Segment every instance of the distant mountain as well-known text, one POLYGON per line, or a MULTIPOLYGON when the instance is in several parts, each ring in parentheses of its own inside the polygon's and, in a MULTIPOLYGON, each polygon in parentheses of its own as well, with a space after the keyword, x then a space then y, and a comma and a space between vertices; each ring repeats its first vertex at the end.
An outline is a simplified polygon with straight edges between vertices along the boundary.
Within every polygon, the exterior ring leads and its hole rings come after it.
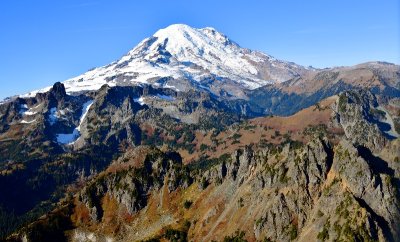
POLYGON ((383 62, 370 62, 348 67, 340 67, 328 68, 312 72, 308 72, 306 75, 300 76, 284 82, 273 84, 269 84, 246 93, 251 107, 256 107, 260 110, 264 110, 264 114, 271 114, 290 115, 323 99, 347 90, 360 89, 370 90, 374 93, 392 97, 400 97, 400 66, 394 64, 383 62))
MULTIPOLYGON (((97 90, 103 85, 114 86, 151 85, 157 88, 169 88, 175 91, 184 92, 191 90, 206 92, 226 100, 242 99, 248 101, 248 107, 255 116, 272 114, 289 115, 309 106, 318 101, 346 90, 368 88, 375 93, 382 93, 394 96, 400 96, 400 66, 383 62, 371 62, 349 67, 338 67, 321 69, 307 68, 294 63, 280 60, 264 53, 243 48, 223 34, 210 27, 198 29, 182 24, 174 24, 158 31, 151 37, 145 39, 120 59, 108 65, 93 69, 77 77, 64 81, 65 89, 68 94, 76 95, 97 90)), ((31 92, 21 97, 33 97, 36 93, 51 90, 47 88, 31 92)))
MULTIPOLYGON (((152 84, 159 87, 172 88, 176 90, 186 91, 192 88, 207 90, 218 95, 231 95, 235 97, 243 97, 243 89, 254 89, 270 83, 279 83, 309 73, 308 69, 296 64, 279 60, 260 52, 242 48, 223 34, 210 27, 198 29, 182 24, 174 24, 158 31, 152 36, 145 39, 120 59, 106 66, 93 69, 79 76, 63 82, 68 93, 79 93, 83 91, 96 90, 106 83, 110 86, 121 85, 129 85, 152 84)), ((48 88, 39 91, 48 90, 48 88)))

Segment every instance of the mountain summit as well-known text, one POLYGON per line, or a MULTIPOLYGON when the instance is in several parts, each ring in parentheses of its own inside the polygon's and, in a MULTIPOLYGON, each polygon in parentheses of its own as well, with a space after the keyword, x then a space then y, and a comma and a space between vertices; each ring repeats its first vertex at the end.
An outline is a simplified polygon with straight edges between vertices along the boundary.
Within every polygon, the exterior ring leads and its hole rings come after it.
MULTIPOLYGON (((160 87, 168 87, 179 91, 184 91, 191 88, 204 89, 218 95, 224 93, 236 97, 241 97, 243 89, 251 90, 271 83, 282 82, 309 72, 306 68, 292 63, 278 60, 266 54, 241 47, 225 35, 210 27, 198 29, 182 24, 175 24, 159 30, 152 36, 143 40, 139 44, 120 59, 108 65, 91 70, 77 77, 68 80, 64 82, 68 93, 74 93, 91 90, 96 90, 106 83, 110 86, 121 85, 135 85, 143 83, 151 84, 160 87)), ((31 95, 37 92, 32 92, 31 95)))

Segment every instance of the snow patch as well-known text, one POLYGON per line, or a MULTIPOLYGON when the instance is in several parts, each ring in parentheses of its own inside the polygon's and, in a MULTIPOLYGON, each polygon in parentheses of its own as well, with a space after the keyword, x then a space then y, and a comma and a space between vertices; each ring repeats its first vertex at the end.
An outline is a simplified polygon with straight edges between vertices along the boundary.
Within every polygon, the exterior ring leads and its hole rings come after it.
POLYGON ((20 104, 20 109, 19 114, 23 115, 25 111, 26 112, 28 110, 28 106, 26 104, 22 104, 21 106, 20 104))
POLYGON ((68 145, 74 144, 75 141, 80 137, 80 133, 81 125, 87 114, 90 108, 93 103, 93 100, 91 100, 83 104, 81 117, 80 118, 79 125, 74 129, 72 133, 68 134, 58 134, 56 135, 57 141, 58 143, 65 144, 70 144, 68 145))
POLYGON ((138 103, 142 106, 145 104, 143 96, 142 96, 138 98, 133 99, 135 100, 134 101, 138 103))
POLYGON ((37 112, 29 110, 25 112, 24 111, 23 115, 30 116, 37 114, 37 112))
POLYGON ((21 108, 19 113, 23 116, 31 116, 37 114, 37 111, 33 111, 41 105, 38 105, 32 108, 28 109, 28 106, 26 104, 22 104, 24 105, 21 105, 21 108))
POLYGON ((163 87, 173 89, 179 92, 180 90, 174 86, 173 85, 169 85, 167 82, 163 87))
POLYGON ((27 121, 23 120, 19 122, 22 124, 30 124, 36 122, 36 119, 35 119, 31 121, 27 121))
POLYGON ((82 114, 80 118, 80 122, 77 128, 78 131, 80 131, 80 129, 81 125, 87 114, 89 110, 93 103, 93 100, 91 100, 85 103, 84 104, 82 110, 82 114))
MULTIPOLYGON (((287 65, 297 68, 303 67, 287 62, 283 62, 263 53, 242 48, 221 33, 210 27, 198 29, 182 24, 175 24, 158 31, 151 37, 145 39, 120 59, 108 65, 93 69, 81 75, 67 80, 63 82, 67 93, 71 94, 86 91, 97 90, 104 84, 111 86, 117 85, 115 76, 124 76, 134 85, 149 83, 148 79, 167 77, 171 77, 175 79, 187 79, 198 81, 205 75, 214 75, 218 77, 227 78, 248 89, 254 89, 272 82, 273 81, 261 79, 258 71, 259 67, 258 63, 271 62, 276 64, 276 69, 283 68, 287 65), (192 63, 187 65, 181 63, 192 63)), ((46 88, 28 93, 20 97, 30 97, 39 92, 47 92, 51 87, 46 88)), ((169 86, 178 91, 177 87, 169 86)))

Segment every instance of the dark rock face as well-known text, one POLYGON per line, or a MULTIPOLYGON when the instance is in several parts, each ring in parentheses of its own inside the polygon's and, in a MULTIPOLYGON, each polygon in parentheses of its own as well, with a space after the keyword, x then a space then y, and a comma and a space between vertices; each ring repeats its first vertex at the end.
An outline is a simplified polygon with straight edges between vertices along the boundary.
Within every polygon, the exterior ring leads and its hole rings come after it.
MULTIPOLYGON (((240 203, 245 203, 246 211, 254 211, 250 221, 253 225, 250 232, 258 240, 268 239, 276 241, 287 241, 292 240, 305 241, 310 238, 329 236, 329 238, 343 239, 356 237, 362 240, 395 241, 399 234, 397 225, 400 221, 399 199, 396 194, 399 189, 394 179, 390 181, 389 177, 393 177, 393 170, 377 167, 376 158, 365 154, 368 150, 359 151, 350 141, 344 140, 334 147, 325 139, 316 139, 302 147, 294 149, 290 144, 279 148, 256 149, 249 147, 236 151, 227 159, 199 174, 196 170, 191 172, 183 168, 178 158, 155 151, 149 152, 140 172, 136 169, 113 173, 97 179, 80 193, 79 198, 89 209, 93 221, 101 224, 101 207, 97 201, 107 194, 111 195, 132 214, 136 214, 147 206, 146 196, 150 191, 161 192, 163 186, 167 187, 170 193, 180 188, 182 192, 193 182, 199 183, 199 193, 204 189, 208 189, 206 200, 216 196, 226 199, 227 212, 231 203, 236 204, 237 197, 246 194, 245 200, 239 199, 240 203), (315 231, 311 236, 310 231, 315 231)), ((200 219, 193 229, 200 229, 209 218, 197 213, 193 219, 200 219)), ((233 223, 231 223, 229 229, 242 229, 233 223)), ((226 212, 222 211, 219 216, 226 216, 226 212)))
POLYGON ((63 84, 59 82, 58 82, 56 83, 55 83, 50 91, 50 93, 52 93, 57 100, 59 100, 65 97, 66 95, 66 93, 65 88, 63 84))
POLYGON ((351 91, 340 94, 335 110, 336 114, 335 118, 343 128, 347 137, 352 140, 353 143, 365 146, 375 151, 377 151, 383 148, 387 142, 387 139, 384 133, 380 130, 379 125, 380 121, 372 115, 372 110, 377 108, 378 104, 374 95, 367 91, 351 91))
MULTIPOLYGON (((226 202, 222 207, 213 208, 209 214, 194 215, 190 219, 199 222, 191 226, 206 239, 223 239, 224 232, 218 231, 219 225, 216 221, 222 221, 242 208, 247 212, 243 217, 248 227, 234 220, 228 229, 239 229, 245 228, 251 239, 281 241, 331 238, 345 240, 356 237, 362 240, 395 241, 400 235, 398 226, 400 222, 398 168, 391 161, 380 158, 376 155, 393 140, 383 125, 386 116, 374 94, 368 91, 348 91, 339 95, 333 107, 333 122, 328 125, 343 127, 345 135, 336 137, 338 144, 318 135, 306 144, 296 148, 293 144, 244 147, 219 159, 205 170, 192 170, 182 164, 180 154, 152 149, 147 153, 143 164, 95 176, 108 166, 112 160, 121 155, 128 149, 146 144, 162 146, 166 142, 173 147, 194 146, 194 132, 200 130, 206 132, 214 129, 227 127, 244 117, 255 116, 264 111, 245 100, 222 100, 209 93, 196 91, 181 92, 149 86, 104 86, 96 92, 75 96, 67 95, 62 84, 56 83, 50 91, 32 98, 18 98, 0 106, 1 131, 7 134, 15 134, 16 130, 23 132, 7 138, 13 138, 13 143, 0 141, 0 148, 7 151, 0 154, 4 166, 21 165, 27 167, 0 178, 3 192, 11 183, 30 194, 37 191, 36 200, 19 212, 27 212, 36 205, 62 193, 64 187, 78 181, 83 182, 91 180, 78 194, 78 201, 88 209, 91 223, 98 225, 103 223, 104 214, 102 200, 106 196, 112 197, 118 205, 125 208, 129 215, 137 215, 145 209, 152 194, 164 192, 178 194, 187 190, 194 183, 198 193, 207 194, 196 203, 221 198, 226 202), (79 126, 79 138, 71 145, 58 143, 58 135, 70 133, 79 126), (83 110, 86 102, 92 102, 90 108, 83 110), (35 189, 27 189, 31 183, 35 189), (219 219, 212 220, 213 215, 219 219)), ((0 207, 10 209, 13 199, 2 198, 0 202, 0 207)), ((301 107, 301 100, 294 96, 286 100, 296 100, 301 107)), ((68 229, 73 229, 75 225, 68 224, 68 229)), ((289 102, 281 105, 292 106, 289 102)), ((280 95, 277 89, 273 91, 280 95)))
POLYGON ((189 170, 183 167, 179 154, 173 153, 163 153, 158 150, 153 149, 147 153, 143 166, 139 168, 134 168, 102 176, 97 179, 91 184, 84 188, 79 195, 79 200, 86 205, 90 212, 91 220, 99 222, 102 217, 102 209, 100 203, 101 198, 107 194, 115 198, 119 204, 125 206, 129 214, 133 214, 144 208, 147 204, 147 194, 153 190, 158 190, 166 184, 169 192, 175 191, 178 187, 187 188, 193 181, 189 174, 189 170))
POLYGON ((399 187, 396 186, 397 178, 393 177, 395 171, 387 167, 386 161, 373 156, 369 150, 364 148, 356 149, 349 141, 342 141, 337 148, 333 167, 339 174, 343 182, 347 185, 349 190, 361 207, 365 208, 370 215, 376 225, 376 231, 381 231, 387 240, 393 240, 400 237, 400 231, 398 225, 400 221, 400 202, 397 194, 399 187))

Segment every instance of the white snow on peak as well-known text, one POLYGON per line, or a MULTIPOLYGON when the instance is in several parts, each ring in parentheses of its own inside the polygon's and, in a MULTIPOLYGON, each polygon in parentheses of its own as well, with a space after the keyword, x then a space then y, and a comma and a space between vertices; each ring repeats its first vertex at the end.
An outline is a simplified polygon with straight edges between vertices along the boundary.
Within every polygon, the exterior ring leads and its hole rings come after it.
POLYGON ((22 104, 24 105, 21 105, 20 110, 20 114, 23 116, 32 116, 38 113, 39 112, 35 111, 40 105, 38 105, 34 107, 28 109, 28 106, 26 104, 22 104))
POLYGON ((171 96, 159 94, 158 94, 154 96, 146 96, 148 97, 141 96, 137 98, 134 99, 134 101, 138 103, 142 106, 146 104, 146 99, 151 98, 149 99, 154 98, 160 99, 170 102, 175 100, 175 98, 171 96))
POLYGON ((28 106, 26 104, 22 104, 21 106, 20 104, 20 109, 19 114, 24 115, 24 113, 28 110, 28 106))
POLYGON ((30 116, 37 114, 37 112, 36 111, 28 110, 29 111, 25 111, 23 114, 23 115, 30 116))
POLYGON ((91 100, 83 104, 81 117, 80 118, 79 125, 74 129, 72 133, 66 134, 56 134, 57 142, 63 144, 67 144, 71 145, 80 137, 80 133, 81 125, 87 114, 90 108, 93 103, 93 100, 91 100))
MULTIPOLYGON (((63 82, 68 94, 91 90, 97 90, 103 85, 115 86, 121 81, 135 84, 148 83, 148 80, 153 78, 172 77, 176 79, 188 79, 192 81, 199 81, 211 75, 232 80, 242 87, 248 89, 254 89, 274 81, 266 80, 262 79, 264 67, 258 65, 271 63, 271 68, 277 68, 274 75, 279 76, 278 71, 286 68, 289 63, 277 60, 270 56, 263 53, 242 48, 223 34, 211 27, 201 28, 193 28, 184 24, 174 24, 159 30, 152 36, 145 39, 120 59, 108 65, 93 69, 81 75, 63 82)), ((39 92, 45 92, 51 88, 47 87, 41 90, 35 91, 23 96, 32 96, 39 92)))
POLYGON ((19 122, 22 124, 30 124, 36 122, 36 120, 26 121, 27 120, 23 120, 19 122))
POLYGON ((145 104, 144 97, 142 96, 138 98, 135 98, 134 101, 138 103, 142 106, 145 104))
POLYGON ((87 115, 88 112, 93 103, 93 100, 90 100, 83 104, 82 113, 80 119, 79 126, 78 124, 77 130, 80 131, 81 125, 83 121, 87 115))

